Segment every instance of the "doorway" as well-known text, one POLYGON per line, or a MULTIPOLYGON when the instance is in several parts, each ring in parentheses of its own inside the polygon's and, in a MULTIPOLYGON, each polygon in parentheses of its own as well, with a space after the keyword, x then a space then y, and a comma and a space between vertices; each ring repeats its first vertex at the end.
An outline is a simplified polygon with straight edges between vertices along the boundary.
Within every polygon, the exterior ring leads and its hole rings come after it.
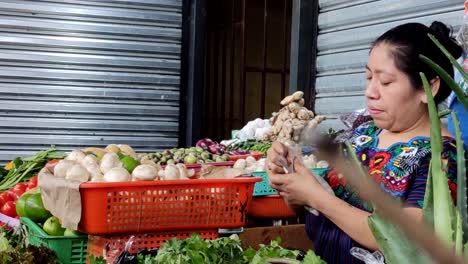
POLYGON ((231 138, 231 131, 242 128, 247 122, 256 118, 269 118, 271 114, 279 109, 279 102, 288 93, 291 28, 292 0, 207 0, 206 29, 204 60, 205 70, 203 95, 202 134, 215 140, 219 140, 231 138))

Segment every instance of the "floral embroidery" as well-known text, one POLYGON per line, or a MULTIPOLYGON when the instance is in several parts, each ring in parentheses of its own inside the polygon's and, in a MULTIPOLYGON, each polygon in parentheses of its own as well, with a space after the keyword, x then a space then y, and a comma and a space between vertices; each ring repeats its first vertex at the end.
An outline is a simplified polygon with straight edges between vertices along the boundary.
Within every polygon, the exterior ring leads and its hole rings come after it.
MULTIPOLYGON (((416 137, 407 142, 400 142, 392 145, 386 149, 380 149, 377 147, 378 143, 378 135, 380 131, 373 122, 369 122, 356 129, 350 140, 352 147, 355 149, 356 155, 363 165, 367 168, 370 175, 379 183, 382 190, 388 193, 395 198, 404 199, 409 195, 410 185, 417 174, 420 167, 421 162, 430 155, 430 142, 427 137, 416 137)), ((348 186, 346 186, 344 179, 338 176, 336 170, 330 170, 325 178, 327 180, 337 196, 343 200, 358 208, 371 211, 371 205, 363 199, 348 186)), ((450 178, 448 183, 451 191, 452 196, 456 201, 456 184, 450 178)))

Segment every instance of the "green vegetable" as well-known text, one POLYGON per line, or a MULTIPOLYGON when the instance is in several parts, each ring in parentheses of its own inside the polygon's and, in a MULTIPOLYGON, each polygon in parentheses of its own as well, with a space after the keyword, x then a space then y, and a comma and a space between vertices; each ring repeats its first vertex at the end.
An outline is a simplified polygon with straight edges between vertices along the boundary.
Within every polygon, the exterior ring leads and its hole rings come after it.
POLYGON ((280 237, 270 242, 270 245, 261 245, 258 251, 251 249, 246 250, 244 255, 247 262, 251 264, 269 264, 268 259, 277 258, 281 258, 293 260, 296 260, 296 258, 299 253, 298 251, 285 249, 280 246, 281 241, 280 237))
POLYGON ((20 182, 28 181, 31 177, 39 172, 49 160, 58 159, 62 159, 66 156, 64 152, 59 151, 53 148, 47 150, 39 152, 33 156, 26 158, 18 158, 13 161, 14 165, 12 169, 8 173, 0 182, 0 192, 7 191, 15 185, 20 182))
POLYGON ((326 262, 322 260, 319 256, 316 255, 314 251, 310 250, 309 250, 305 256, 302 263, 305 264, 326 264, 326 262))
POLYGON ((228 263, 239 264, 243 263, 243 252, 238 239, 233 239, 224 237, 213 240, 203 240, 198 234, 193 234, 190 238, 182 240, 178 240, 174 238, 163 244, 162 248, 159 250, 154 263, 180 264, 211 263, 228 263))
POLYGON ((2 248, 7 250, 0 250, 0 263, 34 263, 55 264, 59 263, 56 257, 55 252, 45 247, 41 246, 39 247, 31 245, 26 245, 26 237, 25 230, 19 227, 6 230, 6 227, 0 227, 0 239, 2 244, 2 248), (7 245, 3 243, 9 243, 7 245))

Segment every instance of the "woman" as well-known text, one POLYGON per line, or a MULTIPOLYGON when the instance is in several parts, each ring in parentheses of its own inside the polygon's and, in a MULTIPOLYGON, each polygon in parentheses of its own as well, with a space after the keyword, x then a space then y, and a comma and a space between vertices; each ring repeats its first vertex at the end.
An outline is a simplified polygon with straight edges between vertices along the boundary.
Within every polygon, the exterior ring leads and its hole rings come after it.
MULTIPOLYGON (((436 103, 442 102, 450 93, 450 89, 430 68, 420 61, 418 55, 423 54, 435 61, 448 72, 453 74, 453 69, 449 61, 428 38, 427 33, 434 34, 455 57, 460 57, 461 49, 450 37, 450 30, 441 22, 435 22, 429 27, 416 23, 405 24, 394 28, 385 33, 376 40, 371 49, 366 69, 367 81, 365 93, 368 109, 372 120, 362 124, 355 129, 349 139, 356 152, 357 156, 384 191, 396 198, 403 199, 406 212, 411 221, 422 221, 422 206, 426 185, 428 166, 431 158, 430 149, 430 122, 426 97, 419 74, 424 71, 429 81, 436 103)), ((280 143, 275 143, 269 151, 266 164, 271 186, 279 191, 288 204, 294 208, 308 206, 316 209, 322 213, 318 216, 308 213, 306 217, 306 231, 313 242, 316 251, 327 263, 361 263, 350 255, 349 250, 355 246, 373 251, 379 248, 368 226, 368 218, 372 212, 370 204, 359 197, 333 169, 325 177, 336 195, 328 193, 300 163, 295 164, 296 174, 285 174, 279 161, 279 155, 287 155, 287 149, 280 143)), ((455 141, 447 129, 443 127, 443 157, 448 163, 449 184, 452 195, 456 196, 456 156, 455 141)))

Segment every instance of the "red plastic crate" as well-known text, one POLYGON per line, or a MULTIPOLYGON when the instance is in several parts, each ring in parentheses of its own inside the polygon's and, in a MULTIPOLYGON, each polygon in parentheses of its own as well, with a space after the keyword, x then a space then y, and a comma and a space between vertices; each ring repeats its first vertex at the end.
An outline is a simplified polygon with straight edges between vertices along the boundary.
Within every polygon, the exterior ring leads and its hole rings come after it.
POLYGON ((264 153, 260 152, 253 151, 248 154, 242 155, 234 155, 230 156, 230 161, 237 161, 239 159, 245 159, 250 156, 254 157, 257 161, 258 160, 264 155, 262 154, 264 153))
POLYGON ((80 185, 82 208, 81 220, 79 226, 79 231, 93 235, 101 235, 121 233, 151 232, 173 230, 189 230, 227 228, 236 228, 244 226, 246 222, 246 211, 248 204, 252 199, 254 183, 262 180, 257 177, 242 177, 233 179, 212 179, 178 180, 144 181, 113 183, 84 183, 80 185))
POLYGON ((204 239, 214 239, 218 238, 218 232, 217 228, 212 230, 182 231, 183 232, 171 231, 167 231, 148 233, 144 233, 129 235, 94 236, 90 235, 88 238, 88 252, 87 263, 89 263, 89 258, 91 255, 104 257, 108 263, 113 263, 114 261, 121 253, 125 248, 126 242, 130 240, 133 235, 132 243, 129 249, 130 254, 134 254, 145 249, 149 250, 161 247, 163 243, 175 237, 178 239, 184 239, 190 237, 193 233, 197 233, 204 239))
POLYGON ((248 211, 248 215, 260 218, 267 218, 278 219, 293 218, 297 215, 289 208, 283 198, 279 195, 269 195, 267 196, 263 196, 253 197, 252 201, 249 204, 248 211))

